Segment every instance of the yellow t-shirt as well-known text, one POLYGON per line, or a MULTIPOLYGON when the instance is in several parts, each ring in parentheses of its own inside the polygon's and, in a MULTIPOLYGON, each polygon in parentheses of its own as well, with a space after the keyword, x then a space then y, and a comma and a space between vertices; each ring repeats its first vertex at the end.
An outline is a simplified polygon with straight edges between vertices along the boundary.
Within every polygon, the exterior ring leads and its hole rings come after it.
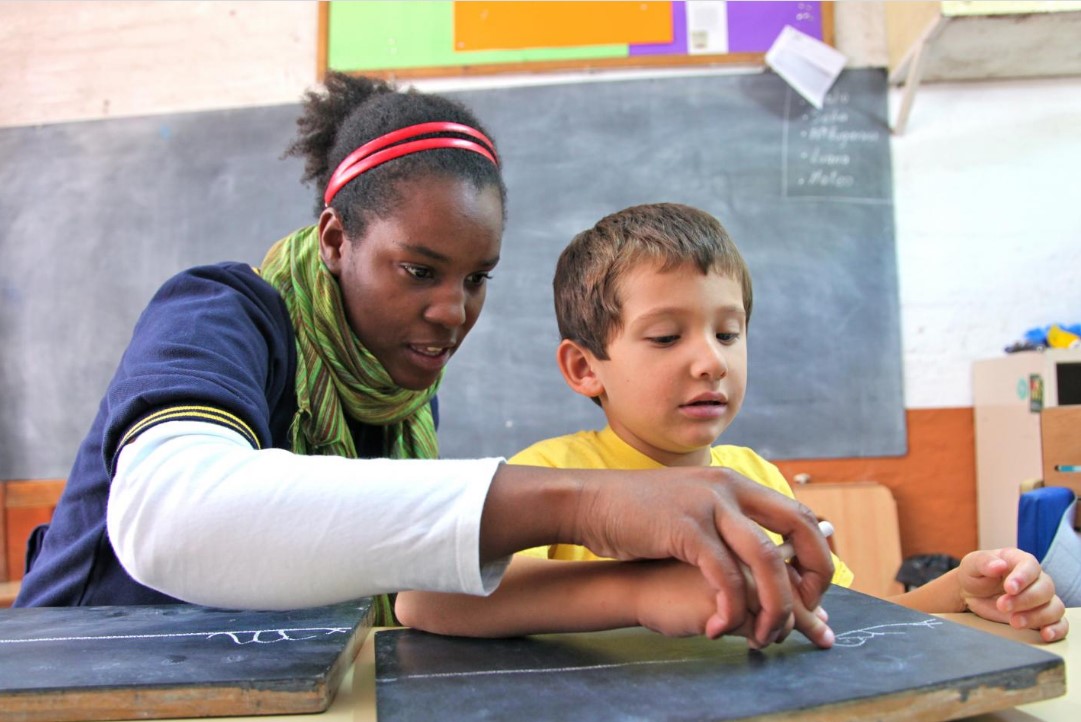
MULTIPOLYGON (((662 468, 661 464, 635 449, 621 439, 611 428, 606 426, 602 431, 583 431, 538 442, 515 455, 509 461, 513 464, 560 468, 643 470, 662 468)), ((790 498, 795 498, 786 480, 776 467, 749 448, 729 445, 719 445, 711 448, 711 465, 731 468, 749 478, 790 498)), ((528 556, 561 560, 584 561, 602 559, 585 547, 567 544, 555 544, 518 552, 528 556)), ((852 571, 840 559, 833 555, 834 568, 833 583, 847 587, 851 585, 854 577, 852 571)), ((783 538, 767 529, 763 530, 779 545, 783 538)))

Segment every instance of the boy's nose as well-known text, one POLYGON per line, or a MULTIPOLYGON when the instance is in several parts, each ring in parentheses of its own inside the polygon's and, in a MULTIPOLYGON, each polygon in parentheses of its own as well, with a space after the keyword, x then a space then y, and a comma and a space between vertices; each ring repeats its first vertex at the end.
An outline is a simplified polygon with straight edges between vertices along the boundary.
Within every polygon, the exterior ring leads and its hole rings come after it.
POLYGON ((728 369, 727 362, 723 349, 716 340, 702 345, 695 355, 693 370, 693 376, 715 379, 723 378, 727 373, 728 369))

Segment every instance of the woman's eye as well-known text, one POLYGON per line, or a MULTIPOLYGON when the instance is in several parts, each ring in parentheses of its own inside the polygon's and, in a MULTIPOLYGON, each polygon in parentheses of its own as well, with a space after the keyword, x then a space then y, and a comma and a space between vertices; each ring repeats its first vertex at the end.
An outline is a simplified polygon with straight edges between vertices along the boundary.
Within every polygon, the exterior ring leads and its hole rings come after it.
POLYGON ((414 278, 418 280, 427 280, 433 278, 433 271, 427 267, 408 264, 404 264, 403 269, 414 278))
POLYGON ((494 277, 488 272, 479 272, 468 276, 468 283, 474 286, 481 286, 494 277))

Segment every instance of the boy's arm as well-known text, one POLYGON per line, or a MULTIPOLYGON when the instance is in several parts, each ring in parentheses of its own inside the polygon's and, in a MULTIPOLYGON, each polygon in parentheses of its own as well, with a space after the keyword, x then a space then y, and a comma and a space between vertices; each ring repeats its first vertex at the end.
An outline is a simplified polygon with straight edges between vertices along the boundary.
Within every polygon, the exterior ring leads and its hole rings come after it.
POLYGON ((894 603, 928 613, 949 613, 970 611, 988 620, 1009 624, 1014 628, 1039 630, 1043 641, 1050 642, 1065 637, 1069 627, 1064 615, 1065 606, 1055 592, 1053 580, 1045 573, 1033 555, 1016 548, 976 551, 965 556, 959 566, 913 590, 890 598, 894 603))
MULTIPOLYGON (((697 568, 675 560, 626 562, 610 561, 559 561, 519 555, 513 559, 499 588, 488 597, 445 593, 411 591, 398 593, 395 612, 401 623, 432 633, 473 637, 505 637, 532 634, 598 631, 638 625, 669 636, 704 635, 706 625, 715 611, 716 594, 697 568)), ((753 617, 728 634, 749 637, 754 633, 753 617)), ((820 609, 799 611, 814 617, 828 631, 826 613, 820 609)), ((835 639, 831 633, 816 642, 822 647, 830 647, 835 639)), ((758 645, 749 639, 748 645, 754 648, 758 645)), ((747 604, 753 608, 755 600, 749 599, 747 604)), ((792 630, 787 626, 782 636, 792 630)))
POLYGON ((398 593, 395 613, 404 625, 439 634, 476 637, 505 637, 529 634, 594 631, 642 625, 669 636, 703 635, 706 623, 715 611, 715 593, 695 567, 672 561, 619 562, 615 561, 561 561, 519 556, 513 558, 500 586, 489 596, 412 591, 398 593))

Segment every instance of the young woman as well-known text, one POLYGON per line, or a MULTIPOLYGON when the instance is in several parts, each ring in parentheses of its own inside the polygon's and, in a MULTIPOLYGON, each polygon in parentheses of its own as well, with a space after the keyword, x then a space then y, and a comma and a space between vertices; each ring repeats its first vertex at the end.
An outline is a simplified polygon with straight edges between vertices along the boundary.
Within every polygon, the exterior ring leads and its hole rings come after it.
POLYGON ((612 557, 677 557, 699 567, 717 591, 718 611, 706 632, 716 636, 753 616, 765 644, 790 627, 793 592, 814 609, 831 576, 830 556, 809 511, 728 471, 675 470, 635 474, 508 467, 500 459, 438 460, 436 394, 444 367, 478 319, 490 275, 500 258, 505 196, 499 154, 489 134, 465 107, 440 96, 398 91, 380 81, 331 73, 322 92, 308 93, 291 153, 306 157, 305 179, 318 187, 317 221, 273 245, 259 269, 228 262, 186 270, 165 283, 143 312, 73 468, 50 526, 34 536, 18 606, 190 602, 227 607, 296 608, 413 588, 486 594, 497 585, 509 552, 545 543, 579 543, 612 557), (808 575, 797 592, 755 522, 792 538, 808 575), (751 568, 760 605, 748 598, 740 562, 751 568))

